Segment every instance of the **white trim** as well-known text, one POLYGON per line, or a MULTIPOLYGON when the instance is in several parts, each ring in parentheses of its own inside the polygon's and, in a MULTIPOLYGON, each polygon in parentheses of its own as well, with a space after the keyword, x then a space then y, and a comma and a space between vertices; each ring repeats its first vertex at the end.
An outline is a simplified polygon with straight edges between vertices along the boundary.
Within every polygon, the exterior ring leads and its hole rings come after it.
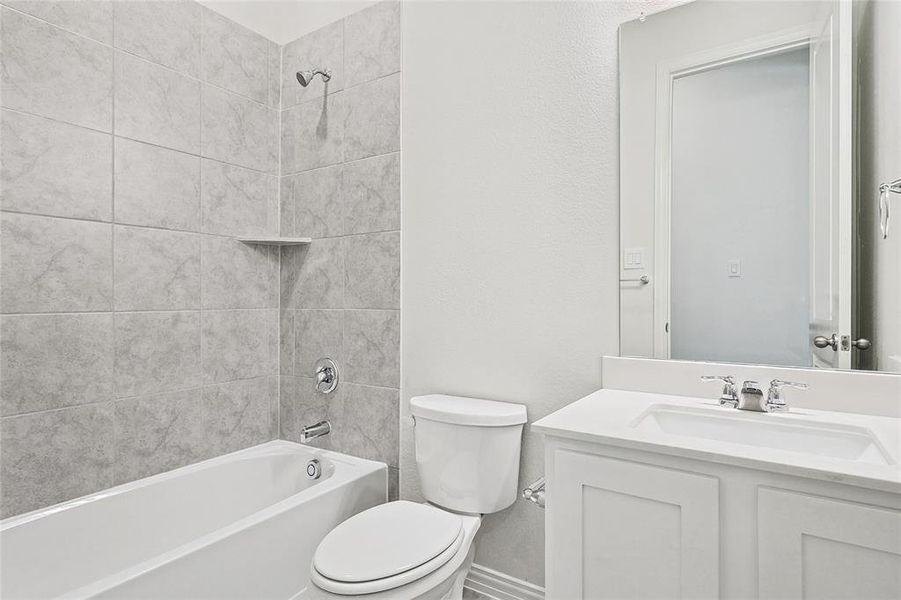
POLYGON ((545 590, 541 587, 486 567, 477 564, 473 564, 465 581, 464 588, 477 593, 481 597, 491 600, 545 600, 545 590))
POLYGON ((671 190, 672 96, 673 82, 677 78, 734 62, 782 52, 809 44, 813 31, 813 23, 800 26, 688 54, 658 63, 656 71, 655 151, 654 246, 654 271, 656 279, 654 289, 654 348, 653 357, 670 359, 670 337, 671 299, 671 190))

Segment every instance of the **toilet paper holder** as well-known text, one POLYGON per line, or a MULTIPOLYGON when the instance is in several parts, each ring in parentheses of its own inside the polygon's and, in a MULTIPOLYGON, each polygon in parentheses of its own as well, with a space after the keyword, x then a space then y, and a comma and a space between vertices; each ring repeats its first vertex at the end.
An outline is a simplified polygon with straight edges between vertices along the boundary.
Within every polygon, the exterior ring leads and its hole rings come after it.
POLYGON ((523 498, 532 502, 542 508, 545 508, 545 486, 546 482, 544 477, 542 476, 522 490, 522 496, 523 498))

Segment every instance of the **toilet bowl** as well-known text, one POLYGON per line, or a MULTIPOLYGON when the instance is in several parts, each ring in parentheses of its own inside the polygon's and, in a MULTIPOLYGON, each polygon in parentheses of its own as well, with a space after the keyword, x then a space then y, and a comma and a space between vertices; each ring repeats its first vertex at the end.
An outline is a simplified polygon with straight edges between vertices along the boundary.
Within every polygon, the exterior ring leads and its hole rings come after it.
POLYGON ((316 550, 310 569, 311 586, 302 597, 319 600, 335 600, 352 596, 366 596, 367 600, 459 600, 475 551, 474 540, 484 514, 503 510, 515 501, 522 427, 526 420, 526 409, 523 405, 442 395, 419 396, 411 400, 417 467, 425 503, 394 501, 364 511, 343 522, 326 535, 316 550))
POLYGON ((429 505, 402 501, 395 501, 364 511, 341 524, 326 537, 317 549, 310 571, 312 586, 308 598, 322 600, 366 595, 366 599, 447 600, 462 595, 462 586, 471 565, 475 548, 473 541, 481 523, 481 516, 457 514, 429 505))

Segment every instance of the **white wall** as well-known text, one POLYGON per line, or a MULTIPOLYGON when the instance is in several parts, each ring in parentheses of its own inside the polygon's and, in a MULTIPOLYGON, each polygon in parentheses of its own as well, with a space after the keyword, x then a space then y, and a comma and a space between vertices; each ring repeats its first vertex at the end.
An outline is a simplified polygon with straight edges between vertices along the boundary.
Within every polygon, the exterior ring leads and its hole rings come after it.
POLYGON ((809 114, 809 49, 803 49, 739 62, 676 79, 673 86, 671 248, 671 358, 684 360, 709 360, 779 365, 810 366, 809 333, 809 114), (729 276, 729 261, 739 261, 740 277, 729 276))
POLYGON ((901 196, 894 195, 889 199, 894 210, 891 237, 882 241, 877 222, 878 184, 901 177, 901 57, 901 3, 885 0, 866 2, 860 14, 858 39, 859 117, 858 198, 860 205, 861 254, 860 327, 856 335, 872 339, 874 345, 869 353, 860 353, 863 368, 901 372, 901 196))
POLYGON ((198 0, 203 4, 233 20, 279 44, 285 44, 297 38, 374 4, 376 0, 198 0))
MULTIPOLYGON (((599 388, 599 356, 618 353, 617 25, 660 3, 582 2, 436 2, 404 4, 402 123, 403 166, 402 333, 402 409, 405 415, 410 396, 438 392, 525 403, 532 421, 599 388)), ((511 509, 485 518, 475 562, 541 585, 544 578, 543 510, 520 500, 511 509)), ((408 498, 419 497, 409 418, 402 421, 401 495, 408 498)), ((542 442, 537 435, 525 434, 521 485, 543 472, 542 442)))

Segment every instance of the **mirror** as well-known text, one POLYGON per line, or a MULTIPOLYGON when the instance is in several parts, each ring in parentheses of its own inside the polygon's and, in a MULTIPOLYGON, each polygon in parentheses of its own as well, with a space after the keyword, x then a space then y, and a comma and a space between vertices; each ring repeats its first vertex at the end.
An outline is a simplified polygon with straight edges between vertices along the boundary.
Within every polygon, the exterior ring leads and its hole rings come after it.
POLYGON ((901 210, 901 166, 901 35, 901 4, 887 0, 780 2, 698 0, 624 24, 620 30, 620 293, 621 355, 630 356, 844 369, 853 368, 901 372, 901 223, 882 235, 889 209, 901 210))

